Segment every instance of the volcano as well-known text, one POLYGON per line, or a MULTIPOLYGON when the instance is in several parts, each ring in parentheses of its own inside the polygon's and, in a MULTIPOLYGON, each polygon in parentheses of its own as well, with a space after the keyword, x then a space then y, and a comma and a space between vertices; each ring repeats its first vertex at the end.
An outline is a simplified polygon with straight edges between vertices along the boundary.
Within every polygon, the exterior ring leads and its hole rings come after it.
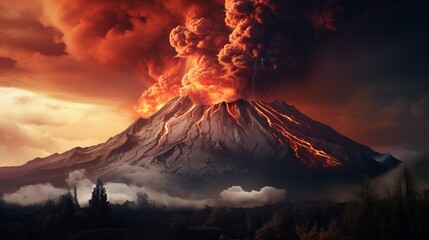
POLYGON ((188 182, 201 183, 227 181, 234 182, 259 182, 263 184, 285 184, 289 181, 299 181, 306 180, 310 183, 317 182, 321 179, 357 179, 365 175, 375 176, 397 165, 400 161, 389 155, 383 155, 340 134, 328 126, 313 120, 301 113, 294 107, 280 101, 269 102, 238 100, 234 102, 224 102, 210 106, 194 104, 189 97, 176 97, 166 104, 163 108, 147 119, 140 118, 124 131, 101 144, 85 148, 78 147, 61 154, 54 154, 45 158, 37 158, 21 166, 0 168, 0 190, 9 191, 24 185, 45 182, 61 185, 70 171, 80 169, 86 169, 87 174, 91 179, 118 180, 121 176, 121 166, 156 166, 166 173, 188 182))

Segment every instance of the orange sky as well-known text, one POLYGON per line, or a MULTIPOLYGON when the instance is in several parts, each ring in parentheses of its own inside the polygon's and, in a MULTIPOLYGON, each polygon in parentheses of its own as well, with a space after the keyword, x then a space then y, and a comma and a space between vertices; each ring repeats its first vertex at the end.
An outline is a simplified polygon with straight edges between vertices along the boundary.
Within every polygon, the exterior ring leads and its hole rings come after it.
MULTIPOLYGON (((203 2, 190 0, 129 1, 99 0, 34 0, 28 1, 0 1, 0 166, 21 164, 36 157, 64 151, 76 146, 87 146, 101 142, 124 129, 137 118, 136 107, 153 109, 149 103, 161 95, 164 101, 176 94, 188 94, 204 103, 210 103, 209 93, 222 84, 225 90, 220 98, 227 99, 241 95, 232 91, 241 86, 217 75, 242 74, 242 69, 236 69, 227 62, 231 47, 252 48, 256 57, 258 44, 244 42, 239 36, 248 33, 250 39, 256 32, 249 31, 242 33, 228 28, 224 21, 224 3, 220 0, 203 2), (213 56, 220 52, 226 57, 219 64, 213 56), (201 26, 211 25, 210 31, 204 31, 201 26), (211 16, 204 21, 197 21, 203 16, 211 16), (211 37, 213 33, 222 38, 211 37), (175 35, 169 33, 175 28, 175 35), (229 70, 225 73, 222 66, 229 70)), ((408 156, 429 147, 428 141, 413 141, 423 139, 428 130, 424 123, 428 120, 429 92, 426 84, 415 80, 414 85, 403 85, 402 75, 391 76, 383 72, 377 75, 366 75, 368 69, 388 59, 400 59, 402 52, 398 52, 398 47, 385 44, 388 39, 377 35, 383 44, 377 45, 372 38, 370 48, 347 40, 346 51, 336 42, 343 38, 338 38, 320 48, 305 81, 283 82, 273 89, 270 95, 295 105, 306 114, 331 126, 348 136, 381 151, 392 151, 398 156, 408 156), (378 82, 386 79, 392 80, 393 84, 378 82), (389 86, 387 90, 379 86, 389 86)), ((335 26, 329 14, 311 14, 311 19, 317 19, 317 29, 335 30, 335 26)), ((233 6, 229 5, 227 25, 233 28, 237 16, 233 6)), ((245 21, 263 21, 256 17, 245 21)), ((410 74, 407 79, 420 77, 410 74)))

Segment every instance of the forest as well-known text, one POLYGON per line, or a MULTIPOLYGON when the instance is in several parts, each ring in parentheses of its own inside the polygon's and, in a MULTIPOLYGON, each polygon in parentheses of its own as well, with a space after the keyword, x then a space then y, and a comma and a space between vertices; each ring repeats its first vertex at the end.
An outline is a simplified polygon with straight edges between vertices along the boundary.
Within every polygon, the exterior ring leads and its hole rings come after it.
POLYGON ((353 240, 388 239, 429 239, 429 189, 417 190, 409 172, 405 169, 397 178, 394 185, 382 194, 376 193, 374 183, 370 178, 364 178, 359 189, 355 189, 355 200, 347 202, 336 202, 324 200, 288 201, 279 204, 248 208, 236 208, 221 206, 198 209, 170 208, 151 205, 147 200, 147 196, 142 195, 137 202, 127 202, 121 205, 109 204, 108 196, 102 182, 98 181, 93 190, 87 206, 80 207, 71 190, 57 199, 52 199, 43 204, 24 206, 8 203, 0 199, 0 239, 155 239, 184 239, 188 240, 197 239, 211 240, 240 239, 266 240, 273 239, 308 240, 341 239, 353 240))

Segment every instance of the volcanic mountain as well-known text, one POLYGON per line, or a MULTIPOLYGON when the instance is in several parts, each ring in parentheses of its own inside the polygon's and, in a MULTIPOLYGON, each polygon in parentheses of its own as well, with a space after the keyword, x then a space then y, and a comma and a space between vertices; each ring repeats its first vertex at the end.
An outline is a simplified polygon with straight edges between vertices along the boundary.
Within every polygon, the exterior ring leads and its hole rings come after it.
POLYGON ((228 181, 232 183, 250 181, 271 184, 283 185, 290 181, 308 180, 309 184, 320 179, 356 179, 365 175, 377 175, 400 163, 389 155, 383 155, 340 134, 328 126, 313 120, 301 113, 294 107, 279 101, 268 103, 260 101, 250 101, 240 100, 228 103, 224 102, 210 106, 194 104, 189 97, 178 97, 173 99, 155 114, 146 119, 140 118, 124 131, 101 144, 85 148, 78 147, 61 154, 55 154, 45 158, 37 158, 21 166, 0 168, 0 187, 2 191, 15 189, 20 186, 42 182, 50 182, 61 185, 69 172, 78 169, 86 169, 87 176, 93 179, 100 177, 105 180, 120 179, 122 166, 156 166, 168 174, 190 182, 198 183, 228 181))

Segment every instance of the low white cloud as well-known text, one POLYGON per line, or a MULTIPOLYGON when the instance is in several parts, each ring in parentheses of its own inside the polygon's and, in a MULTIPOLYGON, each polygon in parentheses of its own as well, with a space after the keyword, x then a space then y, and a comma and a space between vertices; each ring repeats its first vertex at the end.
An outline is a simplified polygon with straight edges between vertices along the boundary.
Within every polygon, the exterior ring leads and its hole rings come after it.
POLYGON ((69 187, 74 187, 74 186, 79 184, 86 179, 85 172, 86 174, 86 170, 84 169, 79 169, 81 170, 76 170, 69 173, 68 177, 66 179, 66 183, 67 183, 69 187))
POLYGON ((169 180, 169 176, 165 172, 165 170, 160 167, 152 166, 136 166, 123 164, 117 167, 117 171, 120 172, 122 177, 132 183, 139 186, 150 186, 153 188, 159 188, 165 186, 169 180))
POLYGON ((108 182, 105 186, 110 202, 117 204, 122 204, 127 201, 132 202, 137 202, 139 196, 146 196, 146 200, 149 204, 160 207, 181 208, 202 208, 208 205, 214 206, 216 201, 209 199, 202 199, 182 198, 169 195, 167 192, 157 191, 151 188, 147 187, 139 187, 135 185, 129 185, 122 183, 112 183, 108 182))
MULTIPOLYGON (((125 176, 136 180, 132 184, 128 184, 119 182, 105 182, 105 187, 109 202, 113 204, 122 204, 126 202, 133 202, 138 203, 141 196, 145 196, 145 201, 149 204, 160 207, 181 208, 202 208, 206 206, 221 206, 244 207, 251 207, 277 203, 285 200, 286 190, 276 188, 268 186, 263 187, 260 191, 253 190, 249 192, 245 191, 239 186, 233 186, 222 191, 219 198, 213 199, 197 199, 193 197, 179 197, 170 195, 167 191, 157 189, 157 187, 164 185, 163 181, 154 185, 146 184, 152 182, 147 178, 152 177, 156 180, 165 173, 157 171, 151 173, 147 168, 135 167, 123 167, 122 170, 127 170, 125 176), (146 183, 145 185, 139 183, 146 183)), ((17 203, 23 205, 27 205, 43 203, 50 199, 54 199, 65 193, 76 186, 78 201, 81 206, 86 206, 91 196, 92 190, 95 184, 86 177, 84 168, 70 172, 68 176, 65 180, 68 185, 68 189, 55 187, 50 184, 40 184, 30 185, 22 187, 16 192, 4 195, 5 202, 17 203)))
POLYGON ((219 193, 224 203, 231 206, 235 206, 250 207, 259 206, 281 202, 286 200, 286 190, 273 188, 275 187, 266 186, 262 188, 258 191, 253 190, 251 191, 247 191, 243 190, 241 186, 233 186, 219 193))
POLYGON ((110 182, 105 185, 107 195, 108 194, 109 202, 116 204, 122 204, 127 201, 132 202, 136 202, 138 197, 138 193, 140 192, 140 189, 134 185, 129 185, 122 183, 110 183, 110 182))
POLYGON ((91 196, 92 192, 92 190, 95 184, 85 176, 86 171, 85 169, 81 169, 79 170, 71 171, 65 181, 68 185, 69 189, 73 189, 75 186, 77 189, 77 196, 79 204, 82 206, 88 205, 88 202, 91 196))
POLYGON ((143 188, 140 190, 144 190, 140 193, 145 193, 147 196, 148 203, 159 206, 163 206, 177 208, 202 208, 206 206, 206 205, 211 206, 215 206, 216 204, 215 200, 209 199, 201 199, 187 198, 183 198, 171 196, 168 193, 155 191, 149 188, 143 188))
POLYGON ((17 203, 25 206, 27 205, 38 204, 43 203, 50 199, 55 199, 64 194, 68 190, 61 188, 56 188, 51 184, 48 183, 44 184, 39 184, 24 186, 15 192, 10 194, 6 194, 2 197, 6 202, 17 203))

